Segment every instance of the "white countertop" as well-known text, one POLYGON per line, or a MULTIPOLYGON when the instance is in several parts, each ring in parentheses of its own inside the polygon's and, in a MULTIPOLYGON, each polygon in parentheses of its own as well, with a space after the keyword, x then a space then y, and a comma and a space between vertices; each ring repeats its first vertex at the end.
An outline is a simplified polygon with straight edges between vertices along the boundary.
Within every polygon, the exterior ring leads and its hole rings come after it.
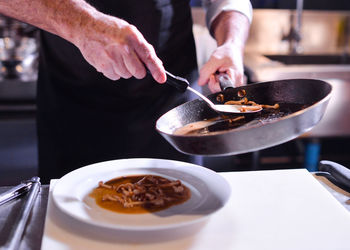
MULTIPOLYGON (((207 223, 203 225, 199 232, 186 236, 169 238, 165 239, 155 233, 153 241, 146 243, 124 243, 111 237, 105 237, 99 236, 97 231, 92 232, 85 228, 79 227, 75 221, 62 215, 52 203, 51 191, 42 245, 42 249, 167 249, 237 249, 242 250, 267 249, 271 250, 276 249, 320 250, 324 249, 331 250, 350 249, 350 214, 308 171, 301 169, 296 170, 284 170, 220 173, 223 177, 227 179, 232 189, 232 194, 227 205, 217 213, 211 216, 207 223)), ((53 181, 50 187, 54 187, 53 181)))

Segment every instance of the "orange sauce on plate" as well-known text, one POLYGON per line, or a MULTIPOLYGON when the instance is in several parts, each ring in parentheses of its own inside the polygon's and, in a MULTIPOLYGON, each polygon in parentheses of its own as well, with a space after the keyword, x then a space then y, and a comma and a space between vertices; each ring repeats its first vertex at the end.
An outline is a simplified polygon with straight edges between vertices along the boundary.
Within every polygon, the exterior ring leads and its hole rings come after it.
MULTIPOLYGON (((97 187, 88 195, 93 198, 94 198, 97 205, 102 208, 115 212, 119 213, 134 214, 151 213, 166 209, 172 206, 181 204, 187 201, 191 196, 190 190, 186 186, 182 184, 184 188, 181 197, 170 201, 165 202, 164 205, 159 206, 155 206, 149 205, 148 206, 142 205, 136 205, 132 207, 124 207, 122 203, 116 201, 104 200, 103 201, 103 197, 108 194, 122 196, 122 194, 115 191, 115 189, 109 189, 101 187, 97 187)), ((148 175, 134 175, 130 176, 124 176, 107 181, 105 184, 117 187, 122 184, 130 183, 134 184, 143 178, 148 175)), ((172 188, 166 188, 162 189, 166 197, 174 197, 177 195, 172 188)), ((152 175, 152 177, 157 178, 165 178, 158 176, 152 175)))

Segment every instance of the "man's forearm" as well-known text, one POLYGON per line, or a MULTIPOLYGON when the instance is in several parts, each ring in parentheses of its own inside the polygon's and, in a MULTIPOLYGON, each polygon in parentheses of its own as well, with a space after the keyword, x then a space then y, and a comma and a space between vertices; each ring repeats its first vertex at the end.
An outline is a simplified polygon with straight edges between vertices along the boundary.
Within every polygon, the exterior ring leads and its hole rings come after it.
POLYGON ((33 25, 60 36, 69 41, 74 42, 75 40, 75 32, 79 30, 85 23, 89 23, 98 12, 91 6, 82 0, 5 0, 0 0, 0 13, 19 20, 33 25))
POLYGON ((145 77, 146 73, 145 66, 149 69, 153 77, 157 82, 161 83, 165 82, 166 78, 165 71, 161 61, 157 56, 153 46, 148 43, 137 28, 122 19, 104 14, 98 11, 83 0, 0 0, 0 13, 28 23, 55 34, 67 40, 77 46, 86 60, 88 62, 100 72, 112 80, 117 80, 121 78, 129 78, 133 76, 139 79, 145 77))
POLYGON ((213 34, 217 42, 218 46, 229 43, 239 49, 243 52, 244 46, 249 33, 249 29, 250 25, 248 18, 244 15, 238 12, 234 11, 228 11, 226 12, 222 12, 214 21, 211 28, 213 34))

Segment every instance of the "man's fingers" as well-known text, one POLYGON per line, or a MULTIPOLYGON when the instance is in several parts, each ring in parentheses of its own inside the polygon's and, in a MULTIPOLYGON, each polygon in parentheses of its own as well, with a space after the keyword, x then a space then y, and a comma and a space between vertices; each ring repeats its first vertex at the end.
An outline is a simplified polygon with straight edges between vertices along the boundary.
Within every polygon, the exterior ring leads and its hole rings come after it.
POLYGON ((200 71, 200 75, 198 80, 198 84, 199 86, 203 86, 208 83, 211 76, 212 75, 218 70, 217 65, 217 64, 213 58, 210 58, 208 62, 202 67, 200 71))
POLYGON ((112 80, 119 80, 121 76, 117 73, 115 71, 113 66, 113 62, 109 56, 105 53, 101 53, 99 61, 98 60, 97 65, 95 65, 96 70, 102 73, 103 73, 103 75, 112 80))
POLYGON ((119 59, 117 61, 113 61, 113 68, 116 73, 117 74, 121 76, 121 77, 125 79, 129 79, 132 75, 127 68, 122 57, 123 56, 118 56, 119 59))
POLYGON ((220 85, 217 81, 215 76, 214 75, 213 73, 209 78, 208 85, 209 90, 213 93, 220 92, 221 90, 220 85))
POLYGON ((109 72, 103 72, 103 75, 108 78, 114 81, 119 80, 121 77, 114 72, 107 71, 109 72))
POLYGON ((139 40, 141 41, 134 41, 134 48, 137 55, 140 59, 146 66, 148 68, 152 75, 155 80, 160 83, 164 83, 166 81, 166 77, 165 70, 161 61, 157 56, 154 50, 154 48, 143 39, 139 40))
POLYGON ((113 68, 113 66, 110 62, 110 64, 105 66, 100 70, 97 71, 99 71, 106 77, 110 79, 115 81, 120 79, 121 78, 120 75, 115 72, 113 68))
POLYGON ((106 50, 107 54, 112 62, 113 68, 115 72, 123 78, 127 79, 131 77, 132 75, 127 68, 124 62, 123 55, 122 57, 123 50, 127 49, 126 48, 116 44, 112 44, 108 46, 107 45, 106 50))
POLYGON ((158 58, 153 61, 155 62, 149 62, 151 63, 145 62, 146 66, 149 70, 151 73, 153 78, 159 83, 163 83, 165 82, 167 78, 166 75, 165 70, 162 63, 160 59, 158 59, 158 58))
POLYGON ((244 86, 242 85, 244 85, 243 76, 244 74, 240 72, 236 71, 235 71, 231 68, 227 68, 229 69, 225 69, 226 74, 228 74, 230 78, 233 83, 234 87, 244 86))
POLYGON ((144 38, 142 34, 138 31, 136 27, 118 18, 105 17, 112 22, 105 22, 108 28, 104 29, 103 38, 99 37, 96 41, 85 41, 77 45, 88 62, 110 79, 129 78, 133 76, 140 79, 146 76, 146 68, 148 68, 156 82, 162 83, 166 81, 166 74, 162 62, 157 56, 154 49, 144 38))
POLYGON ((228 74, 235 87, 242 86, 243 84, 243 76, 242 78, 243 73, 240 71, 238 71, 232 67, 224 66, 217 60, 214 59, 216 58, 211 58, 202 68, 200 71, 200 76, 198 81, 198 85, 201 86, 208 84, 208 87, 212 93, 221 91, 220 86, 220 85, 217 79, 213 78, 217 72, 224 73, 228 74))
POLYGON ((198 81, 198 85, 201 86, 202 86, 206 85, 209 81, 210 76, 214 73, 205 65, 204 65, 200 71, 200 73, 198 81))
POLYGON ((137 56, 134 51, 132 51, 125 55, 123 55, 123 58, 125 65, 129 71, 135 78, 140 79, 144 78, 146 74, 146 70, 144 66, 141 62, 139 58, 137 56))
POLYGON ((233 86, 237 87, 242 85, 239 77, 237 75, 237 78, 234 70, 230 68, 226 69, 221 68, 221 69, 216 70, 215 73, 213 73, 208 77, 208 81, 207 82, 209 90, 213 93, 220 92, 221 90, 219 79, 216 74, 219 73, 226 73, 233 83, 233 86))

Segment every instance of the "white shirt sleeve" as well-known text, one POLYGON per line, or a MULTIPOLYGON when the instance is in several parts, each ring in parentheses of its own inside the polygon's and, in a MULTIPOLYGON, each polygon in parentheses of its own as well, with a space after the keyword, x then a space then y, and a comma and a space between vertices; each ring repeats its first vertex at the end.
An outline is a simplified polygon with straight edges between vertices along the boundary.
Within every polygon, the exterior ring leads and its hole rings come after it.
POLYGON ((252 6, 250 2, 250 0, 202 0, 202 4, 206 11, 206 23, 208 28, 210 29, 212 23, 217 16, 223 11, 236 11, 244 14, 248 19, 250 23, 252 20, 252 6))

